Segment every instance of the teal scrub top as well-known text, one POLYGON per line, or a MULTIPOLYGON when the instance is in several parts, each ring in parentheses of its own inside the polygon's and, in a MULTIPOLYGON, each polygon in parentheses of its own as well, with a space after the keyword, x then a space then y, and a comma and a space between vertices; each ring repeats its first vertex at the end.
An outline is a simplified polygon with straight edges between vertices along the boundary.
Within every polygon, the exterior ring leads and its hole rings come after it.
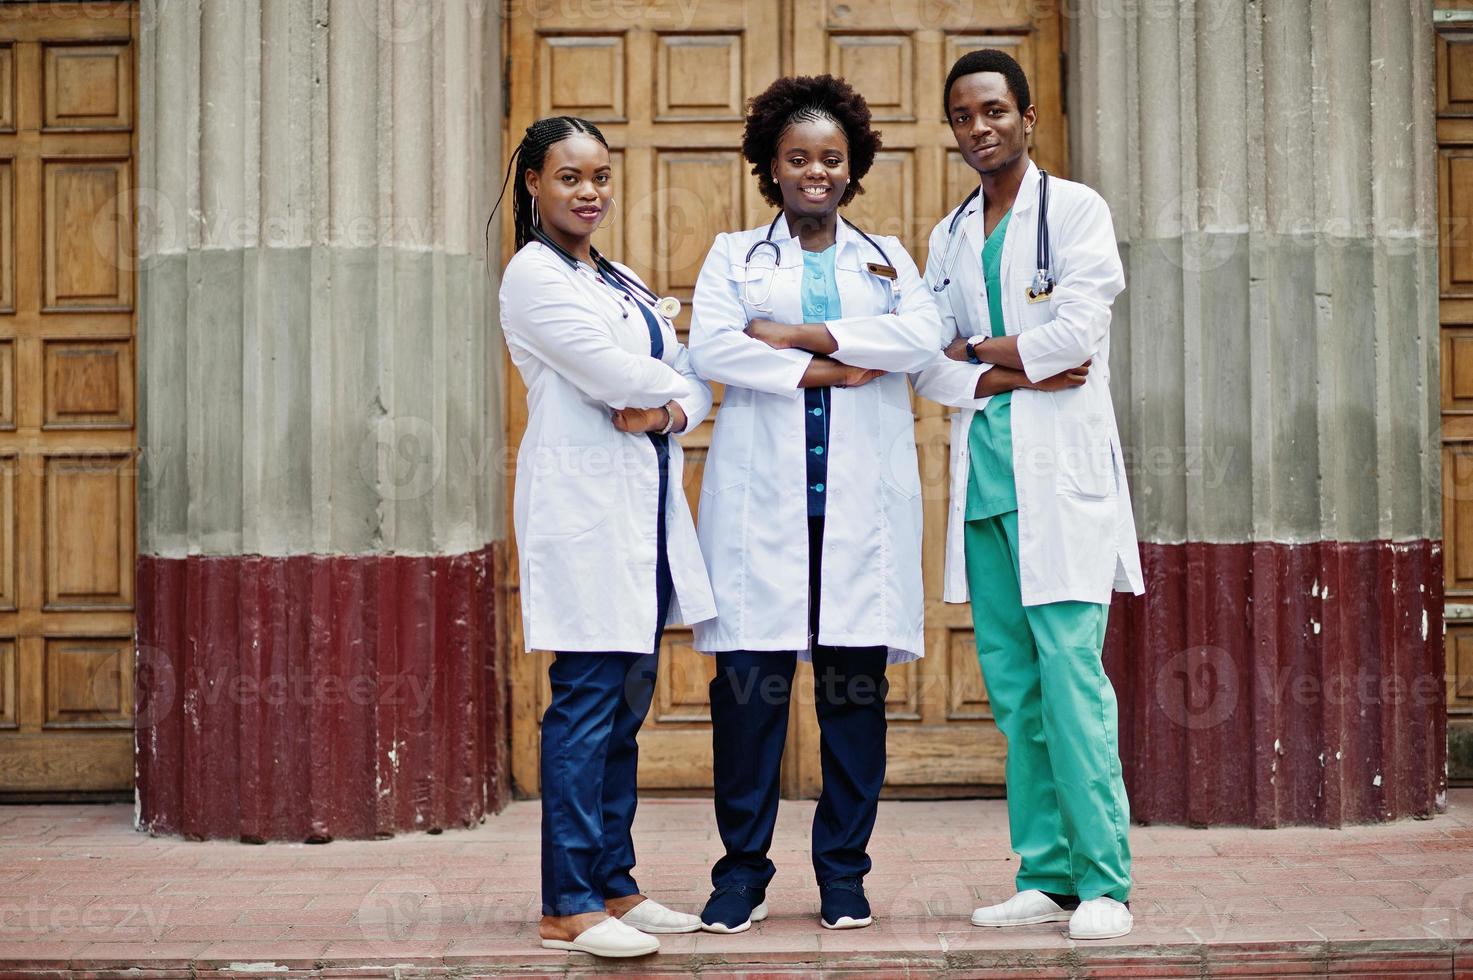
MULTIPOLYGON (((984 410, 975 414, 969 432, 970 472, 965 517, 968 521, 994 517, 1018 508, 1012 461, 1011 418, 1011 392, 1005 392, 991 397, 984 410)), ((981 256, 992 336, 1006 335, 1001 302, 1000 265, 1003 244, 1011 215, 1011 208, 986 238, 981 256)))
MULTIPOLYGON (((825 388, 805 388, 805 449, 808 513, 811 518, 824 516, 827 496, 827 470, 830 421, 831 391, 825 388)), ((803 251, 804 265, 800 295, 804 323, 819 323, 840 318, 842 314, 835 272, 837 244, 821 252, 803 251)))

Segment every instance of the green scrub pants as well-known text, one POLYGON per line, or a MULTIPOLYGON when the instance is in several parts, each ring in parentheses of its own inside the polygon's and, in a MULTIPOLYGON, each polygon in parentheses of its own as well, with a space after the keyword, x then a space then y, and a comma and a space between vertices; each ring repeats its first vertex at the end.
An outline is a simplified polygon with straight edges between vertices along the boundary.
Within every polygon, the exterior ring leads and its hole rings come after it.
POLYGON ((1010 512, 965 524, 965 556, 979 660, 996 723, 1007 738, 1006 777, 1011 846, 1021 859, 1015 887, 1091 899, 1105 895, 1126 902, 1130 889, 1129 810, 1118 753, 1116 696, 1100 662, 1109 606, 1072 600, 1028 607, 1021 604, 1017 511, 1010 512))

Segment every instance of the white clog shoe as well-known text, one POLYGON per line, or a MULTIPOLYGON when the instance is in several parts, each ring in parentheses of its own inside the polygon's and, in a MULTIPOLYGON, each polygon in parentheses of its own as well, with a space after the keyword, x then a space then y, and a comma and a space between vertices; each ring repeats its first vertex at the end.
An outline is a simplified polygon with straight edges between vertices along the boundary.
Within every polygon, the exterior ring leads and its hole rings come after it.
POLYGON ((1098 940, 1115 938, 1127 935, 1133 928, 1133 917, 1128 907, 1107 895, 1082 902, 1069 919, 1068 936, 1073 940, 1098 940))
POLYGON ((658 939, 646 934, 616 918, 610 917, 588 928, 571 941, 551 939, 543 939, 540 944, 545 948, 582 952, 601 957, 616 958, 640 956, 656 952, 660 947, 658 939))
POLYGON ((1029 889, 1019 892, 1003 903, 976 909, 971 916, 973 926, 1000 928, 1071 920, 1071 913, 1060 906, 1041 891, 1029 889))
POLYGON ((696 915, 674 911, 651 899, 646 899, 623 915, 620 921, 646 934, 670 934, 695 932, 701 930, 702 920, 696 915))

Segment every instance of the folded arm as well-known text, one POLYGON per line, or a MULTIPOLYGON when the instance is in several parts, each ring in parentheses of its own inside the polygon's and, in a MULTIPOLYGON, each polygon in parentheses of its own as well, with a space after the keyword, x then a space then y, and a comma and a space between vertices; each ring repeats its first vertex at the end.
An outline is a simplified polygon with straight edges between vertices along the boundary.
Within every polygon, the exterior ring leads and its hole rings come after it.
POLYGON ((747 320, 738 285, 729 275, 732 265, 730 236, 719 234, 700 272, 693 296, 689 351, 692 364, 701 377, 753 390, 798 397, 801 381, 814 357, 812 353, 794 348, 778 349, 746 333, 747 320))

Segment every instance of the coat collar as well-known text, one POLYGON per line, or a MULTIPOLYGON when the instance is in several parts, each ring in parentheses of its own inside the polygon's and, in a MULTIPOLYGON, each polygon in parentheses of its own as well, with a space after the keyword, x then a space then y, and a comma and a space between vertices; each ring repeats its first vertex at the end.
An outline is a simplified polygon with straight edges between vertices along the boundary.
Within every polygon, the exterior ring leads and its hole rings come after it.
MULTIPOLYGON (((840 215, 836 232, 836 268, 855 270, 859 268, 859 258, 862 248, 866 244, 863 236, 840 215)), ((772 241, 778 244, 782 256, 781 267, 801 266, 804 260, 800 241, 789 230, 785 213, 779 212, 771 235, 772 241)), ((766 234, 767 229, 765 225, 758 231, 759 236, 766 234)))
MULTIPOLYGON (((983 194, 979 193, 968 206, 968 211, 962 223, 972 253, 980 256, 986 238, 983 194)), ((1013 204, 1012 213, 1014 220, 1021 213, 1031 210, 1037 203, 1040 178, 1036 164, 1030 159, 1013 204)), ((1009 225, 1011 229, 1014 222, 1010 220, 1009 225)))

